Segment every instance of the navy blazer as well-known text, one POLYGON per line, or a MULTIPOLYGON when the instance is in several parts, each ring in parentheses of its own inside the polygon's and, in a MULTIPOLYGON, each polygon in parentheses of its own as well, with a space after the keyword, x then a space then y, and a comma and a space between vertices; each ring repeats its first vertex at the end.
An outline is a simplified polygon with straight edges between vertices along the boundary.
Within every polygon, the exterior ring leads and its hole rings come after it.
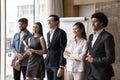
POLYGON ((97 80, 105 80, 106 77, 110 78, 110 77, 114 76, 114 71, 112 67, 112 63, 114 63, 115 59, 115 44, 114 40, 113 35, 104 30, 103 30, 98 37, 93 46, 92 48, 91 44, 92 45, 93 34, 92 33, 89 37, 89 41, 88 46, 89 54, 94 58, 92 63, 88 65, 88 73, 89 75, 93 75, 96 79, 97 80))
POLYGON ((45 60, 45 63, 46 67, 54 67, 65 66, 66 62, 66 60, 63 56, 63 53, 66 46, 67 41, 67 37, 66 32, 59 28, 57 28, 54 33, 50 44, 50 39, 49 41, 50 37, 49 39, 50 35, 50 32, 47 33, 48 50, 47 53, 45 60))

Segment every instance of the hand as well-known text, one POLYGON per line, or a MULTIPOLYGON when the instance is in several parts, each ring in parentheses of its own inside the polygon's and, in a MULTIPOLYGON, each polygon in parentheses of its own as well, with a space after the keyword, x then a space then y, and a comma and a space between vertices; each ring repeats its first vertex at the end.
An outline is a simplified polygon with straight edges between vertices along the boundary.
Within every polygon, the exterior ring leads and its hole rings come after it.
POLYGON ((65 51, 64 54, 65 56, 69 57, 70 56, 70 52, 69 51, 65 51))
POLYGON ((57 77, 62 77, 64 73, 64 68, 59 68, 57 72, 57 77))
POLYGON ((15 65, 19 65, 20 64, 20 60, 16 60, 18 61, 15 61, 15 65))
POLYGON ((23 57, 22 53, 18 53, 18 59, 21 60, 23 59, 23 57))
POLYGON ((31 53, 32 53, 30 48, 29 47, 25 47, 25 50, 29 56, 31 53))
POLYGON ((93 62, 93 57, 90 55, 89 54, 86 58, 87 61, 91 63, 93 62))

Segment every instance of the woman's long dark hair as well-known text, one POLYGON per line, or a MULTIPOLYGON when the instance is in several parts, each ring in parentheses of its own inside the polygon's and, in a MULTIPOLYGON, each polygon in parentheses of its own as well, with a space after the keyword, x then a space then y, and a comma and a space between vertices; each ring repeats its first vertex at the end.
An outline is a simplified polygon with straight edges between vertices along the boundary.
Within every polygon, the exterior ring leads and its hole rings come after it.
POLYGON ((85 29, 84 24, 80 22, 77 22, 73 25, 75 26, 76 25, 81 29, 83 30, 81 34, 82 38, 87 39, 85 29))
MULTIPOLYGON (((42 25, 40 22, 36 22, 33 24, 37 24, 38 25, 40 30, 39 31, 39 35, 42 36, 43 36, 43 32, 42 25)), ((33 33, 33 35, 34 35, 34 34, 33 33)))

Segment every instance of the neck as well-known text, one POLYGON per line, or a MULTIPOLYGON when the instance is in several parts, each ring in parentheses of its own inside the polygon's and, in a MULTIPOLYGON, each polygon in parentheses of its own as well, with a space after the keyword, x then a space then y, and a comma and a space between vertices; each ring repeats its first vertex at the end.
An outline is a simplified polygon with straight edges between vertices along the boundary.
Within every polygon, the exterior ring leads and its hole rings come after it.
POLYGON ((38 34, 34 33, 34 37, 37 37, 41 35, 38 34))
POLYGON ((75 36, 75 41, 78 42, 79 42, 82 37, 80 36, 75 36))
POLYGON ((20 34, 24 34, 28 31, 26 30, 20 32, 22 33, 20 34))

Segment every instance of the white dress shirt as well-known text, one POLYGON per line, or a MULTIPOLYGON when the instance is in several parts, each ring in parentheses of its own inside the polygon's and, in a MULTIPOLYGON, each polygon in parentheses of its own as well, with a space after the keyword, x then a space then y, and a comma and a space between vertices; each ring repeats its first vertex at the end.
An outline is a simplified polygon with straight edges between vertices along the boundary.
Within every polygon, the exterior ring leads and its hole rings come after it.
POLYGON ((87 40, 86 40, 82 38, 77 44, 76 41, 74 39, 70 41, 67 45, 65 49, 65 51, 69 51, 70 52, 70 56, 68 57, 69 56, 64 56, 67 60, 67 62, 66 67, 67 71, 78 72, 83 72, 84 70, 84 59, 85 53, 87 49, 87 40))
POLYGON ((56 29, 55 27, 55 29, 51 29, 50 32, 50 43, 52 40, 53 36, 56 29))
POLYGON ((100 30, 93 33, 93 35, 92 46, 92 48, 99 35, 103 30, 103 29, 100 30))

